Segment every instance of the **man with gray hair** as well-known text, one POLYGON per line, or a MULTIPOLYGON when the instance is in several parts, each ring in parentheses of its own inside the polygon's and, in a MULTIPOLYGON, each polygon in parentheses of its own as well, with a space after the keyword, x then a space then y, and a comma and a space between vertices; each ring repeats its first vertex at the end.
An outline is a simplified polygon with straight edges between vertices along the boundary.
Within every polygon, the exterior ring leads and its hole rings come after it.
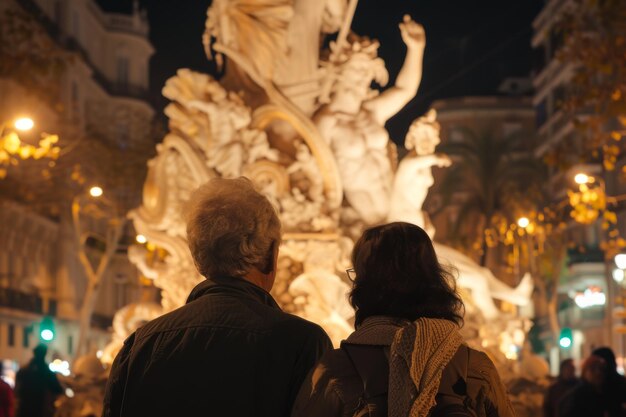
POLYGON ((186 305, 148 323, 128 338, 113 364, 106 391, 103 416, 202 416, 257 417, 288 416, 300 386, 306 375, 321 355, 332 347, 329 338, 319 326, 281 311, 269 292, 274 284, 281 233, 280 222, 270 202, 255 190, 251 182, 245 178, 233 179, 215 179, 202 186, 193 195, 187 209, 187 236, 192 256, 199 271, 206 279, 192 290, 186 305))

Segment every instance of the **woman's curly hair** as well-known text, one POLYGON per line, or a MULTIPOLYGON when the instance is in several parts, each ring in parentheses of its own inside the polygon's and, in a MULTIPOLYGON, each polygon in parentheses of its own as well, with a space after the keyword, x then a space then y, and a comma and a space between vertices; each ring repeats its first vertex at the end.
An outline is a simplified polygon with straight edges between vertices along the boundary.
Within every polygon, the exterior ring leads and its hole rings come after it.
POLYGON ((367 229, 356 243, 352 253, 352 262, 356 276, 350 296, 350 302, 356 311, 356 326, 360 325, 368 317, 379 315, 401 318, 413 321, 419 318, 435 318, 446 319, 463 325, 464 304, 456 291, 455 281, 451 272, 439 263, 432 242, 424 230, 412 224, 401 222, 395 222, 367 229))

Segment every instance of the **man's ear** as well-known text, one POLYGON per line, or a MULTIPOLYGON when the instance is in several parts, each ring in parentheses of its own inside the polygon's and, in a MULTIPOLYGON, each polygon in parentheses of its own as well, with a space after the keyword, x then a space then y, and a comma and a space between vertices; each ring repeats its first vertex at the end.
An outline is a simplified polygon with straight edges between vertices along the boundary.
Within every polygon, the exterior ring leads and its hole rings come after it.
POLYGON ((272 245, 272 254, 271 267, 271 271, 273 272, 277 271, 277 263, 279 250, 280 242, 278 241, 274 241, 272 245))
POLYGON ((278 250, 280 245, 278 241, 274 241, 271 246, 267 256, 265 264, 266 266, 262 272, 265 274, 270 274, 277 270, 277 266, 278 250))

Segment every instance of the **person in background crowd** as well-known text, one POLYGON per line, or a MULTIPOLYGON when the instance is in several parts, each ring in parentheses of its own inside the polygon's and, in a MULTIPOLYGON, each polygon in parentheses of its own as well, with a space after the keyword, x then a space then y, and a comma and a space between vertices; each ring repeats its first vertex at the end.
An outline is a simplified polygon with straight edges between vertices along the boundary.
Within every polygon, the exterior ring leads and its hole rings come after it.
POLYGON ((600 357, 605 361, 607 366, 606 373, 606 378, 604 383, 603 390, 607 406, 608 417, 626 417, 626 378, 618 373, 616 360, 614 352, 608 347, 601 347, 593 350, 592 355, 600 357))
POLYGON ((566 359, 561 362, 559 373, 557 380, 549 387, 545 397, 543 405, 544 417, 557 417, 557 409, 563 397, 579 383, 579 381, 575 373, 576 370, 572 359, 566 359))
POLYGON ((54 402, 57 396, 61 395, 64 391, 57 378, 54 372, 50 370, 48 365, 45 361, 45 357, 47 353, 47 345, 40 344, 33 349, 34 356, 27 366, 19 370, 16 376, 15 394, 17 401, 16 417, 53 417, 55 410, 54 402))
POLYGON ((14 396, 13 391, 10 385, 4 381, 1 377, 3 373, 3 367, 1 359, 0 362, 0 417, 14 417, 14 396))
POLYGON ((564 396, 557 408, 557 417, 607 417, 608 414, 605 402, 605 397, 603 391, 603 386, 607 371, 607 366, 606 361, 598 356, 592 355, 585 360, 582 367, 581 382, 564 396))
POLYGON ((274 284, 281 233, 281 224, 270 201, 254 189, 252 182, 245 178, 233 179, 213 179, 194 192, 187 208, 187 237, 192 256, 200 274, 207 278, 192 290, 185 305, 144 325, 128 338, 113 364, 106 389, 103 417, 173 416, 283 417, 288 415, 302 381, 321 355, 332 347, 330 340, 320 326, 282 311, 269 293, 274 284))

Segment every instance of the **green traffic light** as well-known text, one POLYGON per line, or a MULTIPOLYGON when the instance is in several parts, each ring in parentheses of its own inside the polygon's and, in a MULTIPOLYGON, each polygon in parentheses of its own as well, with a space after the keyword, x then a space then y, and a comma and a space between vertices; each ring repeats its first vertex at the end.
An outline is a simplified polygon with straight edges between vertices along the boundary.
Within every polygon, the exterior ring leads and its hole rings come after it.
POLYGON ((54 323, 51 317, 47 316, 42 319, 40 326, 40 337, 43 341, 50 342, 55 338, 55 334, 54 323))
POLYGON ((560 335, 559 340, 559 344, 561 347, 566 349, 571 347, 573 340, 572 330, 571 329, 566 327, 562 329, 560 335))

